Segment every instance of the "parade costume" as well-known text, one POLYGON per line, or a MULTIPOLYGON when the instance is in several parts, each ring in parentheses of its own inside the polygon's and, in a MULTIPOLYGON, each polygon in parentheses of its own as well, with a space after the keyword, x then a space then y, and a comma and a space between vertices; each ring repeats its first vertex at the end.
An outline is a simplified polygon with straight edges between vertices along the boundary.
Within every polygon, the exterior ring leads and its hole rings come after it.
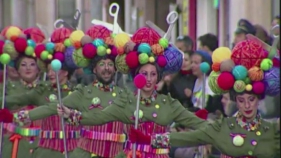
MULTIPOLYGON (((137 130, 132 130, 131 134, 136 142, 154 146, 155 149, 164 147, 169 148, 170 143, 174 146, 185 146, 185 147, 202 145, 203 144, 211 144, 222 152, 221 158, 259 158, 280 157, 280 125, 279 121, 272 123, 267 122, 263 120, 258 111, 252 122, 247 122, 245 117, 239 112, 235 117, 223 118, 203 128, 194 131, 182 133, 169 133, 161 135, 157 135, 149 136, 144 134, 137 130), (138 139, 142 140, 141 143, 138 139)), ((227 55, 223 50, 213 54, 212 59, 214 63, 220 63, 220 69, 213 68, 213 72, 211 73, 209 83, 210 87, 215 93, 220 94, 224 92, 231 92, 230 95, 234 101, 237 96, 245 93, 257 95, 261 100, 264 95, 270 95, 272 96, 280 94, 280 69, 273 66, 271 52, 266 52, 261 43, 257 40, 253 40, 247 39, 237 44, 232 51, 232 55, 227 55)))
MULTIPOLYGON (((121 122, 111 122, 106 124, 98 126, 82 126, 81 133, 81 137, 78 142, 78 146, 70 156, 70 158, 90 158, 95 157, 110 158, 114 158, 123 148, 123 144, 125 141, 126 137, 123 131, 124 127, 121 122)), ((94 81, 90 84, 86 86, 78 86, 76 91, 70 95, 63 99, 63 104, 69 107, 75 111, 75 110, 86 112, 91 111, 98 112, 104 109, 112 104, 112 101, 122 93, 122 90, 114 84, 113 77, 112 82, 108 85, 101 83, 98 79, 94 81), (79 96, 75 95, 82 90, 83 95, 79 96)), ((114 64, 117 54, 117 50, 113 42, 113 36, 110 31, 106 28, 99 25, 95 25, 90 28, 86 33, 86 35, 82 37, 81 42, 83 46, 82 50, 83 55, 87 60, 91 60, 90 69, 93 71, 97 64, 106 64, 101 60, 110 59, 114 64)), ((111 65, 107 65, 108 67, 111 65)))
MULTIPOLYGON (((18 124, 24 124, 31 121, 38 120, 42 119, 41 130, 37 130, 23 131, 25 132, 38 135, 40 139, 39 141, 38 148, 35 149, 32 154, 32 158, 47 158, 51 156, 54 158, 63 158, 64 147, 63 146, 62 128, 60 122, 60 116, 52 116, 48 113, 56 113, 56 107, 45 105, 51 102, 57 102, 57 89, 56 84, 54 85, 48 82, 44 82, 37 85, 34 89, 20 95, 11 95, 6 97, 6 101, 7 105, 19 104, 32 104, 42 106, 43 114, 38 115, 36 108, 30 111, 22 110, 18 112, 13 114, 13 120, 5 120, 4 118, 10 118, 10 112, 5 111, 1 110, 3 117, 1 121, 7 122, 12 121, 18 124)), ((41 69, 46 69, 46 65, 50 64, 51 60, 56 59, 60 60, 63 64, 62 70, 69 72, 68 73, 68 80, 78 65, 73 62, 77 60, 70 60, 74 54, 78 52, 72 45, 69 38, 71 34, 71 30, 64 28, 59 28, 54 31, 50 40, 58 43, 48 42, 44 44, 39 44, 35 47, 34 51, 36 56, 43 62, 39 65, 41 69), (59 42, 64 41, 64 44, 59 42)), ((80 128, 73 126, 65 126, 66 135, 67 139, 67 148, 69 152, 70 152, 76 148, 78 139, 80 134, 80 128)), ((74 86, 67 81, 65 83, 61 83, 61 92, 63 98, 72 92, 74 86)))
MULTIPOLYGON (((37 63, 39 62, 35 57, 33 53, 34 48, 38 42, 44 41, 45 37, 41 30, 37 28, 30 28, 22 31, 22 30, 14 26, 10 26, 5 30, 3 31, 6 39, 5 44, 4 41, 0 41, 0 43, 3 43, 2 48, 3 52, 0 53, 5 53, 9 54, 12 60, 9 65, 15 67, 16 70, 18 70, 20 66, 23 59, 26 58, 34 59, 37 63), (40 41, 38 39, 40 36, 40 41)), ((5 123, 4 126, 3 153, 2 157, 11 157, 11 155, 17 155, 17 158, 21 158, 30 157, 32 150, 37 147, 38 137, 38 132, 36 132, 40 130, 41 121, 40 120, 34 121, 21 127, 13 123, 5 123)), ((6 88, 6 95, 7 97, 11 96, 15 94, 23 94, 37 87, 40 82, 39 79, 39 71, 34 81, 30 82, 25 82, 22 78, 18 81, 8 81, 6 88)), ((13 104, 5 104, 5 107, 13 112, 18 112, 22 110, 29 110, 33 109, 36 105, 31 103, 19 104, 15 103, 13 104)))
MULTIPOLYGON (((114 39, 119 54, 116 59, 116 66, 118 70, 123 73, 132 73, 134 77, 137 74, 140 67, 147 64, 154 64, 160 69, 157 69, 158 77, 158 81, 161 79, 162 72, 171 73, 181 70, 180 69, 182 62, 182 54, 176 49, 170 46, 166 39, 161 39, 159 35, 153 30, 149 28, 140 28, 133 36, 131 41, 127 34, 120 33, 116 35, 114 39)), ((166 95, 160 95, 155 90, 149 98, 141 98, 140 102, 139 121, 139 129, 140 129, 147 134, 166 133, 168 127, 173 121, 181 123, 187 127, 190 127, 196 129, 207 124, 205 121, 200 119, 190 112, 185 109, 178 101, 166 95)), ((112 103, 110 106, 103 110, 98 112, 94 111, 85 112, 77 111, 72 111, 69 120, 72 124, 93 125, 100 125, 115 121, 119 121, 128 124, 126 131, 130 129, 135 120, 135 113, 137 99, 136 97, 136 93, 125 89, 112 103)), ((137 145, 138 158, 145 158, 150 157, 157 158, 168 158, 169 149, 153 149, 148 145, 137 145)), ((86 90, 81 89, 73 93, 72 92, 72 97, 68 97, 64 99, 65 106, 80 107, 80 101, 88 95, 86 90)), ((120 153, 117 157, 132 157, 132 142, 126 142, 124 153, 120 153)))

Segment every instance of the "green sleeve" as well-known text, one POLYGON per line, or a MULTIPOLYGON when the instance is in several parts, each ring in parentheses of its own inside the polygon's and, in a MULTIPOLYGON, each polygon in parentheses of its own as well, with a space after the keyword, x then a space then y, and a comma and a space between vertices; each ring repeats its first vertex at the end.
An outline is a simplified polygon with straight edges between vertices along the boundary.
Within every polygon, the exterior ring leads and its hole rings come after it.
POLYGON ((68 95, 62 99, 63 105, 67 107, 72 109, 81 110, 80 108, 82 107, 81 104, 83 104, 83 100, 84 94, 83 86, 80 84, 75 87, 75 91, 74 91, 69 95, 68 95))
POLYGON ((170 145, 180 147, 189 147, 198 146, 202 145, 211 144, 215 146, 215 135, 220 131, 221 125, 221 120, 219 120, 202 128, 195 130, 196 131, 180 132, 170 133, 170 145))
POLYGON ((171 104, 172 108, 172 113, 174 117, 174 120, 172 120, 176 123, 182 124, 184 126, 188 128, 197 129, 198 129, 207 125, 208 125, 208 122, 199 118, 194 114, 186 109, 181 105, 179 101, 175 100, 173 100, 171 104))
POLYGON ((128 107, 129 106, 130 94, 128 89, 127 89, 119 95, 119 97, 114 100, 112 104, 101 111, 96 111, 82 112, 82 119, 80 120, 80 124, 87 125, 100 125, 105 124, 109 122, 115 121, 119 121, 127 124, 132 123, 132 122, 129 116, 130 115, 130 111, 128 107))
POLYGON ((56 115, 57 113, 57 106, 58 102, 50 102, 49 104, 43 105, 36 108, 28 112, 28 113, 30 120, 34 121, 37 120, 43 119, 53 115, 56 115))

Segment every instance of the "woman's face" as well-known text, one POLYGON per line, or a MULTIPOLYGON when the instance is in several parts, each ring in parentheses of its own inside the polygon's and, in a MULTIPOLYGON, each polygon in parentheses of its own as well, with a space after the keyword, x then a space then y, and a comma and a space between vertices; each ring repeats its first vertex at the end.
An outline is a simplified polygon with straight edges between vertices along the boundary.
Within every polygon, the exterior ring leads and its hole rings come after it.
POLYGON ((200 65, 202 61, 202 57, 200 55, 196 54, 195 54, 191 56, 191 68, 193 75, 197 76, 197 77, 201 75, 202 73, 200 69, 200 65))
POLYGON ((28 58, 24 57, 20 62, 20 63, 18 71, 19 75, 21 79, 27 82, 32 82, 37 78, 39 71, 39 69, 35 60, 36 59, 28 58))
POLYGON ((256 95, 250 94, 244 93, 246 94, 238 95, 236 97, 236 101, 237 107, 242 115, 246 118, 246 119, 251 120, 255 118, 257 113, 259 99, 258 98, 256 95))
MULTIPOLYGON (((52 70, 51 65, 50 63, 48 66, 48 71, 47 75, 49 80, 52 84, 56 84, 56 75, 55 71, 52 70)), ((58 77, 60 84, 64 84, 60 82, 65 81, 67 81, 67 77, 68 73, 67 71, 61 69, 61 70, 58 71, 58 77)))
POLYGON ((155 90, 155 86, 157 83, 158 76, 156 67, 154 65, 150 64, 145 64, 147 65, 142 66, 139 71, 139 74, 143 74, 145 76, 147 81, 146 80, 146 84, 145 86, 142 90, 146 92, 151 92, 155 90))
POLYGON ((184 70, 190 70, 191 68, 191 63, 190 56, 186 53, 184 53, 184 57, 183 62, 181 69, 184 70))

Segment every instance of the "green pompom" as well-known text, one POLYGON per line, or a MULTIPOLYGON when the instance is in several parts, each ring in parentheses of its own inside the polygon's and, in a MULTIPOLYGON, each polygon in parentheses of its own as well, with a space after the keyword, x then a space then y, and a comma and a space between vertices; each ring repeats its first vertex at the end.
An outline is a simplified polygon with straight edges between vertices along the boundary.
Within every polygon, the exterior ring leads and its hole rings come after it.
POLYGON ((159 41, 159 43, 164 49, 168 47, 169 46, 169 42, 168 39, 165 38, 161 38, 159 41))
POLYGON ((47 60, 48 59, 48 55, 49 55, 48 51, 43 51, 40 56, 41 59, 43 60, 47 60))
POLYGON ((70 47, 72 45, 70 39, 66 39, 64 42, 64 44, 66 47, 70 47))
POLYGON ((238 81, 235 81, 233 88, 236 92, 240 93, 244 91, 246 87, 246 83, 245 85, 244 81, 240 80, 236 80, 238 81))
POLYGON ((244 82, 246 85, 251 83, 251 81, 249 77, 246 77, 244 80, 244 82))
POLYGON ((97 55, 101 56, 105 56, 107 53, 106 48, 103 46, 98 46, 97 51, 97 55))
POLYGON ((0 57, 0 62, 4 65, 5 65, 9 63, 11 59, 9 54, 5 53, 3 53, 0 57))
POLYGON ((212 91, 213 92, 216 94, 222 94, 227 92, 225 91, 224 91, 218 86, 217 81, 218 77, 220 74, 220 72, 218 72, 212 71, 209 76, 208 79, 208 84, 210 88, 212 91))
POLYGON ((149 56, 145 53, 141 53, 141 55, 140 53, 138 57, 140 64, 144 64, 148 63, 149 59, 149 56))
POLYGON ((267 71, 272 68, 273 64, 272 60, 268 59, 263 59, 260 65, 260 67, 263 71, 267 71))
POLYGON ((28 56, 32 56, 34 52, 34 48, 32 46, 28 46, 25 50, 25 54, 28 56))

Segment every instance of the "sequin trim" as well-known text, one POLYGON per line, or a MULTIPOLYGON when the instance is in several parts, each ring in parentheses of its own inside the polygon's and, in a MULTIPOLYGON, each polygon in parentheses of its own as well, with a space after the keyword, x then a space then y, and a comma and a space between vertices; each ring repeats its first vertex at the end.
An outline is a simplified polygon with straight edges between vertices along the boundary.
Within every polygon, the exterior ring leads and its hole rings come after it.
POLYGON ((112 83, 108 85, 104 85, 103 83, 99 82, 97 80, 93 82, 93 86, 98 88, 99 90, 107 92, 112 92, 115 88, 114 83, 112 83))
POLYGON ((82 113, 79 111, 72 109, 71 110, 70 115, 68 119, 68 122, 72 125, 77 125, 77 127, 80 123, 81 118, 82 120, 82 113))
POLYGON ((12 121, 20 126, 22 126, 27 123, 29 123, 32 121, 29 119, 28 112, 29 111, 23 110, 20 111, 16 113, 14 113, 14 121, 12 121))
POLYGON ((97 140, 108 141, 124 143, 126 139, 126 135, 124 134, 118 134, 112 133, 100 132, 90 131, 85 129, 81 129, 81 136, 88 139, 97 140))
MULTIPOLYGON (((62 136, 64 135, 63 131, 54 131, 44 130, 46 131, 41 131, 40 134, 40 138, 49 139, 61 139, 65 138, 62 136)), ((76 139, 80 137, 80 131, 77 131, 74 130, 70 131, 66 131, 65 134, 67 139, 76 139)))
POLYGON ((247 122, 246 120, 240 112, 238 112, 238 114, 236 116, 236 120, 237 124, 241 126, 243 128, 248 131, 254 131, 259 128, 259 127, 261 124, 261 118, 260 114, 257 114, 256 118, 251 122, 247 122))
POLYGON ((152 135, 152 142, 151 140, 152 144, 152 147, 155 148, 169 148, 170 146, 170 137, 169 133, 165 133, 167 134, 158 134, 152 135))
POLYGON ((29 137, 39 136, 40 130, 40 128, 34 128, 36 127, 30 128, 22 128, 10 123, 6 123, 8 124, 4 124, 4 128, 8 131, 12 133, 14 133, 18 134, 22 136, 29 137))

